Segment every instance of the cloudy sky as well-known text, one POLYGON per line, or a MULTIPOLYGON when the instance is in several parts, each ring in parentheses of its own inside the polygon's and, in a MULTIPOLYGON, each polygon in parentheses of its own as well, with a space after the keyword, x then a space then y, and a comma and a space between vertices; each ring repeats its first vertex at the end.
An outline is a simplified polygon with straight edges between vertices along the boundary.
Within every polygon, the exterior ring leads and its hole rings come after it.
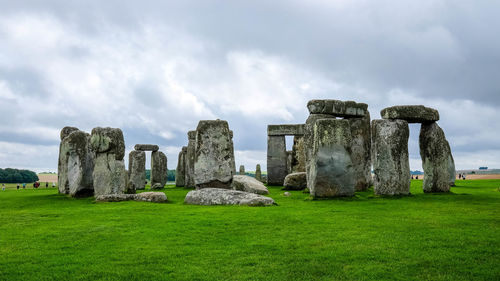
MULTIPOLYGON (((284 1, 126 1, 44 1, 0 0, 0 167, 28 168, 38 171, 56 171, 60 128, 70 125, 88 131, 97 126, 119 127, 123 129, 128 152, 137 143, 156 143, 167 153, 169 169, 175 168, 180 147, 187 144, 187 131, 195 128, 200 119, 226 119, 233 131, 237 166, 243 164, 252 171, 257 163, 266 166, 266 129, 268 124, 303 123, 307 117, 306 101, 316 98, 351 100, 368 103, 372 118, 380 118, 380 110, 388 106, 402 104, 421 104, 439 109, 441 117, 439 124, 444 130, 451 145, 457 169, 485 166, 500 168, 500 122, 497 111, 500 105, 500 2, 487 0, 385 1, 330 0, 284 1)), ((411 125, 410 162, 413 170, 421 168, 418 146, 419 125, 411 125)))

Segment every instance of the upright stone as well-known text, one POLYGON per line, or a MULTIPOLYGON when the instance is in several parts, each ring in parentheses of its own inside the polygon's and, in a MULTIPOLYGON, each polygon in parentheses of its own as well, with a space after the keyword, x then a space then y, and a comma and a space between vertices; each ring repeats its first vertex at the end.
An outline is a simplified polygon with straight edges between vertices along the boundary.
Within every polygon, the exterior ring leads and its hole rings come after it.
POLYGON ((138 190, 144 190, 145 188, 146 176, 145 171, 146 157, 146 153, 143 151, 134 150, 129 153, 129 162, 128 177, 129 179, 128 184, 127 193, 134 193, 138 190))
POLYGON ((348 119, 350 124, 352 140, 351 149, 351 156, 353 164, 355 180, 355 191, 362 191, 367 190, 370 186, 372 181, 371 172, 371 138, 370 115, 368 111, 366 111, 366 115, 361 118, 354 118, 348 119))
POLYGON ((287 153, 286 149, 285 136, 268 136, 267 157, 267 181, 268 185, 275 185, 282 186, 285 178, 287 174, 287 153))
POLYGON ((292 169, 293 155, 293 151, 286 151, 287 155, 287 168, 285 178, 288 174, 292 173, 292 169))
POLYGON ((167 181, 167 158, 165 154, 160 151, 154 151, 151 155, 151 189, 163 189, 167 181))
POLYGON ((90 148, 90 135, 73 127, 64 127, 61 132, 61 140, 58 165, 58 172, 59 192, 63 194, 68 194, 74 197, 91 196, 94 192, 92 175, 95 155, 90 148))
POLYGON ((186 170, 186 160, 185 160, 187 152, 187 148, 188 147, 184 146, 179 153, 178 159, 178 163, 176 171, 176 176, 175 180, 177 188, 178 187, 183 187, 185 186, 186 170))
POLYGON ((306 159, 304 141, 304 137, 302 136, 294 136, 293 142, 292 153, 291 173, 305 172, 306 170, 306 159))
POLYGON ((196 131, 189 131, 188 134, 188 144, 186 154, 186 160, 185 158, 186 163, 185 182, 185 186, 189 188, 194 188, 195 186, 194 175, 194 167, 196 152, 196 131))
POLYGON ((260 164, 257 164, 256 167, 255 178, 260 181, 262 182, 262 179, 261 168, 260 164))
POLYGON ((456 173, 454 159, 451 152, 451 148, 448 142, 449 141, 446 141, 448 154, 449 155, 448 159, 449 167, 448 165, 449 178, 449 182, 450 186, 455 186, 456 173))
POLYGON ((233 142, 227 121, 221 120, 203 120, 198 123, 196 133, 196 154, 194 163, 194 170, 195 184, 197 189, 210 187, 215 188, 231 188, 232 179, 236 172, 235 166, 233 142))
POLYGON ((239 175, 245 175, 245 169, 244 165, 240 165, 239 170, 239 175))
POLYGON ((97 127, 92 130, 90 142, 92 149, 96 153, 96 157, 93 174, 94 196, 112 194, 122 194, 126 191, 128 179, 123 159, 125 152, 125 145, 122 131, 117 128, 103 128, 97 127))
POLYGON ((313 148, 311 162, 307 178, 307 185, 312 196, 316 198, 350 196, 354 196, 355 187, 354 174, 352 162, 350 154, 350 145, 352 140, 350 130, 349 121, 338 119, 320 119, 315 122, 313 133, 313 148))
POLYGON ((435 123, 421 124, 420 136, 419 138, 420 152, 424 173, 423 188, 424 192, 448 192, 450 188, 450 175, 449 171, 450 161, 450 155, 449 148, 443 130, 435 123))
POLYGON ((378 195, 408 195, 410 192, 410 174, 408 150, 408 145, 409 131, 408 122, 403 120, 372 120, 372 159, 375 176, 374 181, 374 192, 378 195))

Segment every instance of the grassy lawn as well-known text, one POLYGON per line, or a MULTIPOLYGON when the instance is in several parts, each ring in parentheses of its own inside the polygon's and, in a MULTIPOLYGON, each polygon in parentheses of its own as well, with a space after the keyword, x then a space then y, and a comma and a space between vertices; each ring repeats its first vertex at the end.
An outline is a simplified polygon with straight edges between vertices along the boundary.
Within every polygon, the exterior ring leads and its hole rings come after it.
POLYGON ((93 203, 93 198, 75 199, 59 195, 54 188, 27 189, 17 191, 14 184, 0 194, 0 280, 152 280, 159 279, 182 280, 346 280, 374 279, 425 280, 500 280, 500 180, 458 181, 451 194, 422 194, 422 181, 412 181, 412 196, 399 198, 382 198, 373 196, 373 191, 359 192, 354 199, 323 200, 313 201, 300 191, 291 191, 291 197, 284 197, 279 187, 270 187, 271 195, 279 205, 271 207, 210 206, 189 206, 182 203, 187 190, 168 186, 164 191, 170 200, 166 205, 141 202, 93 203))

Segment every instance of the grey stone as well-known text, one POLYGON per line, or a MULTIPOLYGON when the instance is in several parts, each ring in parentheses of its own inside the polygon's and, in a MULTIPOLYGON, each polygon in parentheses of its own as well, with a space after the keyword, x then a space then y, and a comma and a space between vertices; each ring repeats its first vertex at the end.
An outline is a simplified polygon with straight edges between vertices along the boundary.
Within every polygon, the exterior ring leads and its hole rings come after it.
POLYGON ((92 130, 91 137, 91 145, 93 150, 97 153, 104 153, 111 154, 115 155, 115 160, 123 160, 125 153, 125 144, 123 134, 120 128, 105 128, 97 127, 92 130))
POLYGON ((196 152, 196 131, 189 131, 188 134, 188 144, 187 148, 185 162, 186 160, 185 184, 185 186, 189 188, 194 188, 195 186, 194 175, 194 167, 196 152))
POLYGON ((113 194, 122 194, 126 192, 128 177, 123 160, 116 160, 115 154, 99 153, 96 156, 93 174, 94 196, 113 194))
POLYGON ((304 137, 302 136, 294 136, 294 141, 292 149, 291 171, 291 173, 304 172, 306 172, 306 156, 304 142, 304 137))
POLYGON ((158 145, 150 144, 136 144, 134 147, 135 150, 142 151, 150 151, 154 152, 159 150, 159 146, 158 145))
POLYGON ((129 162, 128 177, 129 181, 128 182, 127 193, 134 193, 138 190, 142 190, 145 189, 146 175, 145 173, 146 155, 144 151, 140 151, 134 150, 129 153, 129 162))
POLYGON ((141 201, 157 203, 167 202, 167 196, 162 192, 144 192, 137 194, 116 194, 100 195, 96 197, 96 201, 101 202, 111 202, 130 201, 132 200, 137 201, 141 201))
POLYGON ((434 122, 439 120, 439 113, 437 110, 420 105, 400 105, 386 108, 381 111, 381 115, 383 119, 400 119, 405 120, 409 123, 429 123, 434 122))
POLYGON ((258 181, 262 182, 262 179, 261 168, 260 164, 257 164, 256 167, 255 177, 258 181))
POLYGON ((258 194, 269 194, 269 192, 266 186, 261 182, 252 177, 244 175, 235 175, 234 177, 233 175, 232 189, 235 190, 243 191, 258 194))
POLYGON ((355 186, 353 166, 350 153, 352 139, 350 130, 349 121, 345 119, 320 119, 315 122, 313 137, 314 139, 311 164, 307 176, 307 185, 312 196, 316 198, 350 196, 354 196, 355 186))
POLYGON ((192 190, 187 194, 184 202, 187 204, 198 205, 236 205, 259 206, 269 206, 275 204, 274 199, 257 194, 240 191, 217 188, 205 188, 198 190, 192 190))
POLYGON ((362 117, 366 114, 368 105, 364 103, 357 103, 353 101, 345 101, 326 99, 328 100, 312 100, 308 102, 307 106, 310 114, 323 114, 332 115, 338 117, 347 117, 345 118, 354 117, 362 117))
POLYGON ((75 131, 78 131, 79 129, 75 127, 74 127, 67 126, 63 128, 60 133, 60 139, 61 141, 65 138, 70 134, 75 131))
POLYGON ((187 148, 188 147, 184 146, 179 153, 178 159, 178 163, 177 165, 175 182, 177 187, 183 187, 185 186, 186 172, 186 160, 187 148))
POLYGON ((223 188, 231 188, 231 183, 236 171, 235 166, 233 142, 231 137, 228 122, 223 120, 201 120, 197 126, 196 145, 196 152, 194 168, 195 185, 197 189, 210 187, 223 188))
POLYGON ((244 165, 240 165, 239 170, 239 175, 245 175, 245 169, 244 165))
POLYGON ((297 173, 292 173, 286 176, 284 182, 284 190, 302 190, 308 187, 307 186, 306 172, 299 172, 297 173))
POLYGON ((285 178, 287 174, 287 156, 285 140, 285 136, 268 136, 267 157, 267 181, 268 185, 273 185, 282 186, 285 178))
POLYGON ((305 124, 283 124, 281 125, 268 125, 268 136, 273 136, 300 135, 304 135, 305 130, 304 125, 305 124))
POLYGON ((58 187, 59 193, 68 194, 73 197, 77 197, 92 196, 94 191, 92 175, 95 155, 90 148, 90 135, 87 133, 74 128, 68 129, 70 127, 65 127, 61 132, 61 136, 65 135, 60 144, 58 167, 58 187))
POLYGON ((446 141, 448 156, 448 163, 449 181, 449 185, 451 186, 455 186, 456 173, 454 159, 451 152, 451 148, 448 142, 449 141, 446 141))
POLYGON ((283 196, 288 197, 292 196, 291 195, 291 193, 289 192, 285 192, 284 191, 283 196))
POLYGON ((163 152, 159 151, 155 151, 151 153, 151 189, 163 189, 167 181, 167 157, 163 152))
POLYGON ((292 169, 293 155, 293 151, 286 151, 287 159, 286 169, 286 173, 285 178, 288 174, 292 173, 292 169))
POLYGON ((410 174, 408 150, 408 145, 409 129, 407 121, 401 120, 372 120, 372 159, 375 176, 374 179, 374 193, 378 195, 408 195, 410 192, 410 174))
POLYGON ((367 111, 365 116, 361 118, 354 118, 348 119, 350 124, 352 140, 351 147, 351 157, 353 164, 355 180, 355 191, 363 191, 368 189, 372 183, 371 170, 371 136, 370 115, 368 111, 367 111))
POLYGON ((435 123, 430 123, 428 124, 422 124, 421 127, 419 140, 420 152, 424 173, 423 188, 424 192, 447 192, 450 190, 449 159, 450 154, 448 145, 443 130, 435 123))

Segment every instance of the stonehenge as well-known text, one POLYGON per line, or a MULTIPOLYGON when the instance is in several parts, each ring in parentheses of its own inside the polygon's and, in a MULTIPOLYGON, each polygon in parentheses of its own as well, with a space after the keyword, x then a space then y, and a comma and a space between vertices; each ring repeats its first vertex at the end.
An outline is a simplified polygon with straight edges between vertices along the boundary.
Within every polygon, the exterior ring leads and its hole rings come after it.
POLYGON ((450 161, 449 145, 445 138, 443 130, 435 123, 430 123, 428 124, 422 124, 421 127, 419 139, 420 153, 422 160, 422 164, 424 171, 423 188, 424 192, 448 192, 450 188, 450 175, 449 171, 450 161))
POLYGON ((187 135, 188 135, 188 142, 185 161, 186 164, 185 169, 185 187, 192 188, 196 187, 195 186, 194 177, 194 172, 195 154, 196 149, 195 145, 196 139, 196 131, 189 131, 187 135))
POLYGON ((245 175, 245 169, 244 165, 240 165, 239 170, 239 175, 245 175))
POLYGON ((261 168, 260 164, 257 164, 256 167, 255 177, 257 180, 262 182, 262 177, 261 168))
POLYGON ((153 151, 151 154, 151 176, 150 174, 151 180, 151 189, 163 189, 167 181, 167 157, 163 152, 159 151, 153 151))
POLYGON ((268 206, 276 204, 273 199, 268 197, 252 193, 242 191, 217 188, 205 188, 203 189, 190 191, 186 196, 184 201, 186 204, 197 205, 235 205, 258 206, 268 206))
POLYGON ((127 193, 135 193, 136 190, 141 190, 145 189, 146 175, 146 169, 145 165, 146 161, 146 154, 144 151, 134 150, 129 153, 129 167, 128 171, 129 179, 127 193))
POLYGON ((302 190, 306 188, 307 188, 306 172, 296 172, 298 173, 293 173, 289 174, 285 177, 283 190, 302 190))
POLYGON ((178 162, 176 170, 175 185, 178 187, 184 187, 186 183, 186 169, 185 171, 186 165, 186 160, 187 148, 188 147, 184 146, 179 153, 178 158, 178 162))

